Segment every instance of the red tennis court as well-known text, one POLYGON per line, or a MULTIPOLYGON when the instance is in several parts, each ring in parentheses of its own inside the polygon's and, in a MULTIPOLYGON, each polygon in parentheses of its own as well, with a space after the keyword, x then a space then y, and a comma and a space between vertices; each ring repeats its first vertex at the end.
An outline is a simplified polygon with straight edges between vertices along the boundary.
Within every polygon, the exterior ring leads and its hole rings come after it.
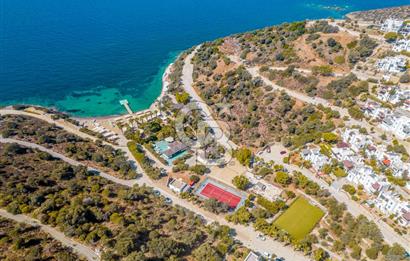
POLYGON ((241 197, 240 197, 221 188, 213 184, 209 183, 207 183, 200 193, 202 195, 208 198, 212 198, 224 203, 225 203, 232 208, 236 208, 236 207, 239 203, 241 201, 241 197))

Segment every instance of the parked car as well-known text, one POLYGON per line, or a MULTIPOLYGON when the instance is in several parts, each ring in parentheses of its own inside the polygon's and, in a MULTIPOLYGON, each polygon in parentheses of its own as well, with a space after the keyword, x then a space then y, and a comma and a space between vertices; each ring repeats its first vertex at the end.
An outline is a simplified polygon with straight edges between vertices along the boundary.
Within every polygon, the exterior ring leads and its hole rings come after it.
POLYGON ((161 176, 167 176, 167 172, 166 169, 162 168, 161 167, 160 172, 161 176))
POLYGON ((89 169, 88 172, 93 175, 100 175, 100 171, 93 169, 89 169))
POLYGON ((166 199, 165 197, 165 203, 168 204, 172 204, 172 198, 171 200, 168 196, 166 199))
POLYGON ((266 240, 266 237, 262 234, 258 234, 257 237, 259 240, 264 241, 266 240))
POLYGON ((160 191, 156 190, 154 190, 153 193, 155 196, 160 196, 161 195, 160 191))
POLYGON ((269 259, 271 259, 272 258, 272 254, 268 253, 269 252, 265 252, 264 251, 263 256, 269 259))
POLYGON ((280 154, 283 155, 287 153, 286 151, 281 151, 280 154))

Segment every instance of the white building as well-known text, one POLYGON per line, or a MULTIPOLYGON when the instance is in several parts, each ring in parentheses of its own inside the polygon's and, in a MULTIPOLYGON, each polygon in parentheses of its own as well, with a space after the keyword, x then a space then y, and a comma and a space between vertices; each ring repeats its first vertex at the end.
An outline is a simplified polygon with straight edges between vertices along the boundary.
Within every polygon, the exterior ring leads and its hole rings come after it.
POLYGON ((375 174, 373 170, 369 167, 365 165, 359 165, 352 169, 353 170, 348 171, 347 180, 357 185, 362 185, 365 191, 369 193, 375 193, 380 191, 388 187, 389 187, 389 183, 387 183, 385 178, 382 178, 382 177, 375 174))
POLYGON ((407 60, 404 56, 400 55, 401 56, 387 57, 386 57, 377 61, 376 66, 378 69, 384 72, 389 73, 397 73, 404 72, 406 69, 407 60))
POLYGON ((405 37, 409 36, 410 34, 410 23, 404 23, 400 30, 399 29, 399 33, 405 37))
POLYGON ((245 261, 258 261, 262 260, 261 257, 257 254, 251 251, 249 253, 244 260, 245 261))
POLYGON ((382 122, 381 127, 387 131, 391 132, 401 139, 406 139, 410 137, 410 118, 405 116, 387 116, 382 122))
POLYGON ((405 227, 410 225, 410 202, 401 199, 399 195, 390 191, 382 191, 379 195, 374 201, 375 206, 383 213, 387 215, 394 215, 400 225, 405 226, 405 227))
POLYGON ((408 39, 399 39, 401 40, 397 40, 393 45, 393 51, 398 52, 403 52, 401 51, 410 52, 410 40, 408 39))
POLYGON ((320 149, 316 148, 314 149, 306 149, 302 151, 301 155, 304 160, 311 162, 312 165, 315 170, 318 171, 327 163, 329 163, 329 158, 326 156, 320 153, 320 149))
POLYGON ((351 149, 357 153, 359 153, 361 149, 364 149, 368 146, 373 144, 372 140, 370 139, 368 135, 361 134, 358 129, 346 129, 342 134, 342 138, 344 142, 350 144, 351 149))
POLYGON ((382 25, 381 28, 382 31, 387 32, 395 32, 397 33, 402 28, 403 24, 403 20, 390 19, 386 19, 382 25))
POLYGON ((402 89, 397 86, 383 86, 378 92, 377 98, 385 102, 388 102, 394 105, 399 104, 397 103, 403 102, 410 101, 410 90, 406 90, 402 89))
POLYGON ((171 178, 168 182, 168 187, 173 191, 177 193, 181 193, 187 190, 188 189, 188 185, 186 183, 179 179, 175 179, 171 178))
POLYGON ((400 178, 402 178, 406 173, 408 176, 410 169, 410 163, 406 163, 402 161, 402 155, 397 153, 391 152, 386 152, 383 160, 381 160, 383 164, 387 167, 391 168, 393 171, 393 176, 400 178))
POLYGON ((381 106, 378 103, 374 102, 367 102, 362 108, 363 111, 366 116, 376 120, 380 121, 386 117, 387 115, 391 114, 391 110, 381 106))

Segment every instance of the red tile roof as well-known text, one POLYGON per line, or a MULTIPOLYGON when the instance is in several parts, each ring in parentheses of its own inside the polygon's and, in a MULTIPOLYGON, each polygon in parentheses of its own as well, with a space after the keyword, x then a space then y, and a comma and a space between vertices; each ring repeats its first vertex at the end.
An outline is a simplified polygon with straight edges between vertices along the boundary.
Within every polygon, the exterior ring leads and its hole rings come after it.
POLYGON ((403 214, 403 218, 408 221, 410 221, 410 212, 407 212, 403 214))
POLYGON ((379 183, 376 183, 372 184, 372 186, 375 190, 379 190, 380 188, 380 184, 379 183))
POLYGON ((383 163, 385 166, 389 166, 391 163, 391 161, 389 159, 385 159, 384 158, 383 163))
POLYGON ((349 146, 349 144, 345 142, 341 142, 337 144, 337 148, 348 148, 349 146))

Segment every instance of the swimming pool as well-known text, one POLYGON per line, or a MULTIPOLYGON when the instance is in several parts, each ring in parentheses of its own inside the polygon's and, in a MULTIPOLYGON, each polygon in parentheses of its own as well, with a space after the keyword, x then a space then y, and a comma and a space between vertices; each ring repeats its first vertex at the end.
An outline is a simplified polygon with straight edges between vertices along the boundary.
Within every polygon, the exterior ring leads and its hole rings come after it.
POLYGON ((163 155, 165 151, 167 151, 170 147, 168 142, 164 140, 162 140, 154 143, 154 147, 155 151, 161 155, 161 157, 167 161, 169 165, 172 165, 173 161, 174 161, 177 159, 182 157, 188 153, 188 151, 184 151, 175 155, 171 158, 167 158, 167 157, 163 155))

